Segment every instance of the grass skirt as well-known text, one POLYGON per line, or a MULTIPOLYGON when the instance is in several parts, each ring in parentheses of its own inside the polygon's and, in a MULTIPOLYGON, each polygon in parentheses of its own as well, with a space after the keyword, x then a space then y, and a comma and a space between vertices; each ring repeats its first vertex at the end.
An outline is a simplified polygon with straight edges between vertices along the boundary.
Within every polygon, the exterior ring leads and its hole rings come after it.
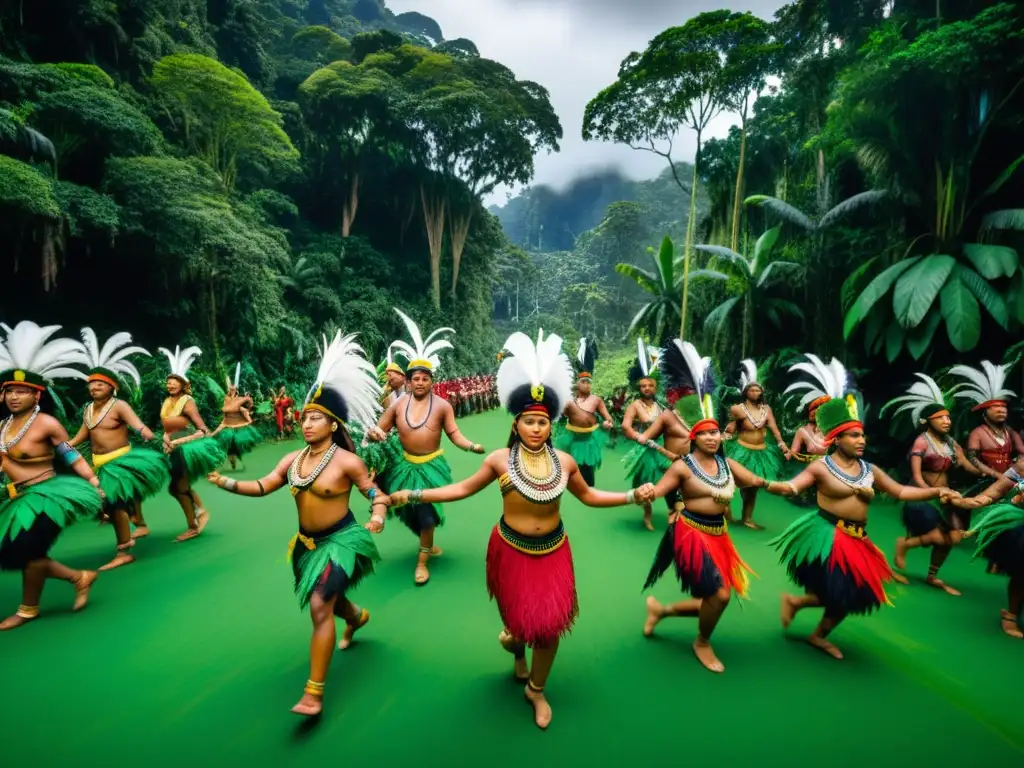
POLYGON ((656 484, 662 477, 671 465, 670 461, 656 450, 643 445, 638 444, 621 459, 624 465, 626 478, 631 478, 632 487, 636 488, 647 483, 656 484))
POLYGON ((1001 574, 1024 578, 1024 509, 1015 505, 1007 504, 999 504, 991 507, 976 525, 974 529, 976 536, 976 549, 974 557, 982 556, 1001 574))
POLYGON ((219 467, 226 459, 226 455, 220 444, 216 439, 206 437, 187 442, 175 448, 171 453, 169 457, 172 480, 184 476, 188 478, 190 484, 205 477, 211 472, 219 467))
POLYGON ((582 433, 570 431, 563 425, 559 423, 554 441, 555 448, 572 456, 578 465, 593 467, 597 470, 602 465, 604 449, 608 441, 608 437, 604 430, 599 428, 591 432, 582 433))
POLYGON ((257 446, 263 442, 263 436, 257 428, 251 425, 248 425, 236 428, 225 428, 218 432, 215 438, 226 454, 240 457, 250 452, 257 446))
POLYGON ((737 438, 725 443, 725 450, 726 456, 739 463, 755 475, 774 482, 782 477, 784 464, 783 455, 776 445, 767 442, 763 450, 753 450, 741 445, 737 438))
POLYGON ((568 539, 561 525, 550 535, 536 538, 524 536, 510 529, 502 520, 493 530, 489 541, 486 560, 486 578, 488 594, 496 601, 503 624, 515 638, 530 646, 548 646, 570 632, 578 615, 578 604, 572 555, 568 539), (509 542, 507 538, 527 547, 543 550, 546 543, 557 548, 543 554, 526 553, 509 542))
POLYGON ((81 519, 96 517, 101 512, 102 502, 97 490, 80 477, 58 476, 20 490, 16 498, 10 500, 5 492, 0 497, 0 570, 21 570, 31 561, 45 558, 63 529, 81 519))
POLYGON ((749 581, 747 574, 753 572, 738 554, 729 535, 722 515, 712 516, 698 515, 684 510, 680 519, 669 526, 661 541, 643 589, 652 587, 673 562, 682 591, 696 598, 710 597, 723 587, 735 592, 741 597, 747 598, 749 581))
MULTIPOLYGON (((451 484, 453 480, 449 464, 442 454, 428 462, 420 463, 410 462, 403 453, 396 465, 389 471, 387 479, 390 490, 423 490, 434 489, 451 484)), ((417 536, 426 528, 442 526, 446 523, 442 504, 410 504, 399 508, 393 513, 417 536)))
POLYGON ((864 526, 841 520, 821 509, 798 518, 780 535, 768 543, 781 551, 780 561, 785 565, 792 581, 820 599, 828 614, 868 614, 884 603, 891 605, 883 585, 894 577, 884 555, 866 536, 864 526))
POLYGON ((106 497, 108 507, 116 508, 145 499, 161 491, 169 482, 169 474, 168 463, 164 455, 154 450, 134 447, 125 454, 99 466, 95 471, 106 497))
POLYGON ((388 492, 381 484, 385 482, 389 471, 403 459, 403 451, 397 431, 392 431, 384 442, 369 442, 363 447, 363 433, 353 428, 350 432, 356 447, 356 452, 373 475, 375 481, 382 491, 388 492))
POLYGON ((289 547, 288 559, 293 571, 295 593, 299 600, 300 609, 306 608, 314 591, 327 601, 335 597, 344 598, 347 590, 356 588, 365 576, 373 573, 375 566, 380 560, 380 555, 370 532, 356 521, 350 511, 342 520, 325 530, 316 532, 301 531, 293 539, 289 547))

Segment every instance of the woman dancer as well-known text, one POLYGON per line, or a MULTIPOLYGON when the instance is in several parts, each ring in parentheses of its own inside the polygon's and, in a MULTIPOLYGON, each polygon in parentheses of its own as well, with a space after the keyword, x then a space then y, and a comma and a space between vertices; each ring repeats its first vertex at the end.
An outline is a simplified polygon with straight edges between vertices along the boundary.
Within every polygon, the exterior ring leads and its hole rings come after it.
POLYGON ((286 436, 290 437, 292 433, 292 429, 293 419, 291 409, 294 404, 294 400, 287 395, 286 389, 283 385, 276 395, 271 395, 273 404, 278 432, 278 440, 282 439, 286 436))
POLYGON ((249 412, 253 405, 251 397, 239 395, 239 381, 241 364, 237 362, 233 385, 230 379, 226 380, 227 390, 222 409, 224 416, 221 423, 211 436, 216 438, 227 455, 232 470, 236 469, 238 460, 262 442, 263 436, 255 426, 249 412))
POLYGON ((257 481, 238 481, 212 473, 208 479, 219 487, 236 494, 260 497, 289 485, 297 506, 299 530, 289 545, 288 558, 293 571, 294 587, 301 609, 309 607, 314 629, 310 647, 310 673, 302 697, 291 711, 302 716, 316 716, 322 712, 325 683, 336 640, 335 616, 347 623, 339 649, 349 648, 355 632, 369 621, 370 613, 348 600, 348 591, 356 588, 381 559, 368 530, 377 533, 383 530, 388 500, 371 481, 364 463, 355 454, 355 447, 346 426, 350 419, 365 429, 376 422, 379 392, 372 365, 366 361, 352 334, 344 337, 339 332, 329 346, 325 341, 320 370, 303 408, 302 432, 307 448, 288 454, 271 473, 257 481), (350 497, 353 486, 371 501, 371 519, 365 527, 358 525, 350 509, 350 497))
POLYGON ((611 507, 644 502, 654 490, 649 486, 624 493, 597 491, 586 484, 573 457, 551 447, 552 418, 558 418, 571 396, 572 373, 569 361, 561 351, 561 337, 539 335, 536 346, 523 333, 515 333, 505 342, 507 353, 498 372, 497 385, 503 406, 514 416, 508 447, 490 454, 479 471, 464 481, 435 489, 398 491, 391 496, 392 504, 453 502, 474 495, 497 479, 503 498, 503 516, 492 531, 487 554, 487 590, 496 602, 505 628, 498 637, 502 646, 515 657, 514 672, 517 679, 526 683, 524 693, 534 710, 536 726, 547 729, 553 714, 543 692, 561 638, 570 631, 578 612, 572 555, 560 516, 560 498, 566 488, 589 507, 611 507), (533 647, 532 666, 526 662, 526 647, 533 647))
POLYGON ((171 366, 166 385, 168 394, 161 408, 160 416, 164 431, 163 440, 164 451, 169 457, 171 477, 170 493, 178 502, 185 514, 188 530, 177 537, 175 542, 184 542, 200 535, 208 522, 209 517, 192 485, 222 464, 225 459, 224 451, 216 440, 210 439, 208 430, 191 395, 191 385, 187 377, 188 371, 194 361, 202 352, 195 346, 182 350, 177 346, 174 353, 165 348, 158 348, 168 359, 171 366))
MULTIPOLYGON (((625 437, 638 444, 623 458, 627 478, 631 478, 634 487, 656 483, 664 474, 672 462, 659 449, 661 441, 654 441, 654 446, 649 445, 643 434, 653 426, 662 413, 662 409, 655 399, 658 388, 657 371, 658 354, 651 352, 642 339, 638 339, 638 357, 629 373, 630 382, 640 396, 629 404, 622 419, 622 432, 625 437)), ((644 505, 643 526, 650 531, 654 531, 651 505, 644 505)), ((672 499, 669 499, 669 513, 672 513, 672 499)))

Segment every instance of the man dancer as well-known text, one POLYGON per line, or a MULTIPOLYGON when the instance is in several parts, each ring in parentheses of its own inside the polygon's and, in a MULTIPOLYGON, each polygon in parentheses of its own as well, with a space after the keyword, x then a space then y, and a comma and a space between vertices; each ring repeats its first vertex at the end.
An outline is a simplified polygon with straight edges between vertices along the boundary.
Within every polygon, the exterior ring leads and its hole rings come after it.
MULTIPOLYGON (((401 456, 402 449, 396 432, 391 432, 383 443, 372 441, 367 434, 358 442, 356 452, 368 468, 371 477, 381 490, 386 488, 387 474, 401 456)), ((382 409, 386 409, 406 395, 407 383, 405 371, 392 360, 389 346, 387 361, 378 367, 378 380, 383 380, 384 385, 379 402, 382 409)), ((357 426, 352 429, 355 438, 360 432, 357 426)))
MULTIPOLYGON (((396 309, 408 329, 412 344, 397 340, 392 346, 409 361, 406 373, 411 385, 411 396, 403 397, 389 406, 374 429, 369 430, 368 437, 377 442, 384 442, 392 429, 396 429, 403 453, 388 473, 387 484, 389 488, 435 488, 452 483, 451 471, 440 447, 442 430, 452 443, 463 450, 481 454, 485 448, 466 439, 459 431, 451 405, 432 391, 434 373, 439 366, 438 352, 453 348, 449 341, 436 337, 454 330, 447 328, 437 329, 424 340, 417 326, 406 314, 396 309)), ((417 503, 402 507, 396 513, 402 521, 421 540, 414 576, 415 585, 422 586, 430 580, 427 564, 431 556, 439 556, 443 552, 434 543, 434 530, 445 522, 442 504, 417 503)))
MULTIPOLYGON (((757 475, 772 480, 778 479, 783 468, 782 457, 790 458, 790 452, 782 438, 771 408, 763 401, 763 391, 754 360, 741 361, 741 380, 740 389, 743 402, 730 408, 729 421, 725 430, 725 439, 733 442, 727 443, 727 455, 757 475), (766 442, 766 434, 769 429, 775 440, 774 447, 766 442)), ((742 525, 754 530, 763 530, 752 520, 756 501, 757 488, 745 488, 740 491, 743 500, 742 525)))
MULTIPOLYGON (((912 446, 909 458, 912 485, 920 488, 947 487, 949 472, 959 466, 977 477, 983 473, 966 458, 961 448, 950 435, 952 423, 949 411, 949 398, 929 375, 917 373, 918 381, 913 384, 905 395, 896 398, 882 407, 882 416, 890 406, 900 404, 892 416, 908 410, 920 432, 912 446)), ((938 578, 938 572, 954 546, 960 543, 970 525, 970 512, 960 508, 936 503, 911 502, 904 505, 902 517, 907 536, 897 538, 894 565, 905 571, 907 551, 920 547, 928 547, 932 550, 926 583, 956 597, 961 593, 938 578)), ((904 576, 894 573, 895 580, 904 584, 909 583, 904 576)))
MULTIPOLYGON (((652 354, 643 340, 638 338, 638 355, 629 373, 630 382, 640 395, 626 407, 622 420, 622 433, 629 440, 638 443, 623 459, 626 476, 632 479, 632 488, 658 482, 670 465, 670 459, 648 446, 643 431, 651 428, 661 415, 662 409, 655 399, 658 387, 656 376, 657 366, 657 356, 652 354)), ((652 519, 652 505, 646 502, 643 506, 643 526, 650 531, 654 530, 652 519)), ((672 512, 672 503, 670 499, 668 512, 672 512)))
POLYGON ((135 562, 135 557, 131 552, 136 540, 148 534, 148 529, 140 526, 132 537, 130 516, 143 523, 141 509, 143 500, 156 494, 169 483, 170 475, 167 462, 162 454, 154 450, 133 447, 129 441, 128 428, 134 430, 146 441, 155 440, 154 434, 139 418, 129 404, 117 398, 123 375, 131 378, 139 387, 141 379, 137 369, 127 358, 134 354, 150 355, 144 348, 131 345, 131 336, 126 333, 115 334, 101 348, 93 330, 85 327, 82 331, 82 349, 90 368, 88 376, 88 390, 92 402, 84 408, 82 426, 70 443, 74 449, 86 441, 91 444, 93 465, 106 498, 105 507, 113 525, 116 537, 116 551, 113 559, 101 567, 100 571, 110 570, 135 562))
POLYGON ((564 415, 567 420, 562 433, 556 438, 555 447, 571 455, 575 460, 582 476, 589 486, 594 486, 596 470, 601 467, 607 435, 599 429, 610 430, 613 424, 604 401, 592 393, 592 377, 598 354, 596 345, 583 337, 574 364, 577 371, 576 398, 565 406, 564 415), (603 418, 603 423, 598 423, 598 414, 603 418))
POLYGON ((73 570, 49 557, 49 551, 64 528, 78 520, 96 517, 101 510, 103 498, 99 480, 79 453, 69 445, 67 432, 57 419, 45 412, 51 405, 47 381, 57 378, 85 378, 83 372, 71 367, 85 362, 77 342, 70 339, 49 339, 61 326, 41 327, 25 320, 13 328, 2 326, 7 338, 0 342, 0 394, 2 401, 0 428, 0 473, 6 478, 0 494, 0 570, 22 572, 22 603, 15 614, 0 622, 0 631, 14 629, 38 617, 40 600, 46 579, 55 578, 71 583, 76 589, 74 611, 85 608, 97 572, 73 570), (55 460, 64 463, 78 476, 56 475, 55 460))
POLYGON ((970 433, 967 442, 967 456, 979 471, 992 480, 999 480, 1010 467, 1024 456, 1024 443, 1018 433, 1007 426, 1007 400, 1016 394, 1003 386, 1010 366, 997 366, 987 360, 981 362, 981 370, 964 365, 957 365, 950 369, 950 374, 965 379, 954 396, 969 400, 973 403, 972 412, 982 412, 983 423, 970 433))
POLYGON ((901 501, 925 501, 937 498, 945 500, 960 496, 946 488, 913 488, 897 483, 880 469, 862 460, 866 441, 857 403, 852 393, 847 394, 846 372, 827 387, 832 398, 817 409, 816 422, 831 450, 824 459, 812 463, 793 480, 779 484, 794 494, 812 487, 817 489, 818 509, 801 516, 769 544, 780 550, 780 558, 793 582, 805 590, 804 596, 782 594, 781 623, 786 629, 800 609, 822 607, 825 614, 807 641, 836 659, 843 659, 841 651, 827 639, 829 635, 849 614, 868 614, 884 604, 890 604, 884 585, 894 577, 884 555, 866 536, 868 513, 876 488, 901 501))

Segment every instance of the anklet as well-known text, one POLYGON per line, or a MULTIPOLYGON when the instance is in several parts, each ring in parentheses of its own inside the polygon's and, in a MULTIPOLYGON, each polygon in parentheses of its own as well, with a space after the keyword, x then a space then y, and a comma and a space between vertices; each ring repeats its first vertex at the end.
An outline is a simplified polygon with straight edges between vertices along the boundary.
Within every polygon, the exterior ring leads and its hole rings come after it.
POLYGON ((322 698, 325 686, 325 682, 316 682, 308 679, 304 689, 304 693, 322 698))
POLYGON ((16 615, 21 618, 28 619, 32 619, 38 617, 39 613, 39 606, 33 606, 19 605, 16 615))
POLYGON ((537 693, 543 693, 544 689, 543 687, 537 687, 532 681, 531 677, 527 682, 528 687, 532 692, 537 693))
POLYGON ((420 547, 419 552, 422 553, 428 554, 432 553, 432 547, 420 547))

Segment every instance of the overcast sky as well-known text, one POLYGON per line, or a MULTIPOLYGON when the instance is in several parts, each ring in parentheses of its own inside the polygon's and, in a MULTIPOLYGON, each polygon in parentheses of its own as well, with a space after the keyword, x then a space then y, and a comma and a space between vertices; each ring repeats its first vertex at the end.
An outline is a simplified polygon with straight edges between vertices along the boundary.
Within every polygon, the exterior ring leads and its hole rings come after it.
MULTIPOLYGON (((482 56, 496 60, 511 68, 519 79, 534 80, 548 89, 565 134, 558 154, 537 156, 534 183, 560 188, 585 171, 615 166, 634 179, 656 176, 666 165, 662 158, 617 144, 582 141, 581 130, 584 107, 600 90, 614 82, 621 60, 634 50, 640 51, 660 32, 702 12, 722 8, 752 12, 769 21, 784 0, 752 0, 729 2, 710 0, 387 0, 387 7, 396 14, 414 10, 433 18, 440 26, 446 39, 467 38, 475 42, 482 56)), ((690 131, 677 138, 675 156, 691 161, 695 151, 695 137, 690 131)), ((734 117, 723 114, 711 126, 710 136, 724 136, 734 117)), ((501 189, 484 202, 503 204, 507 192, 501 189)))

